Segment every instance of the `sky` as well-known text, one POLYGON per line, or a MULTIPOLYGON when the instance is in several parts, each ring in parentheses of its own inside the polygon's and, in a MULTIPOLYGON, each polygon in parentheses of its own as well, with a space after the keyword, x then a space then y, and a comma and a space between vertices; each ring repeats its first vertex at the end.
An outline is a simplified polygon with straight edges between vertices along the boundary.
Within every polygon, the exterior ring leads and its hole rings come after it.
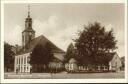
MULTIPOLYGON (((108 31, 112 28, 114 31, 114 36, 116 37, 118 49, 116 50, 119 56, 121 57, 125 55, 125 51, 124 47, 125 45, 124 40, 125 42, 124 35, 125 31, 124 24, 124 4, 116 3, 105 3, 107 4, 101 3, 55 3, 35 3, 37 4, 32 3, 34 4, 29 4, 30 6, 30 15, 33 21, 33 28, 36 32, 36 37, 43 35, 46 37, 58 47, 66 51, 67 48, 70 43, 74 41, 71 39, 73 39, 77 38, 78 32, 79 31, 83 29, 83 25, 88 25, 89 23, 93 23, 96 21, 102 24, 101 25, 101 26, 105 26, 106 31, 108 31)), ((28 9, 28 4, 17 4, 11 3, 13 4, 6 3, 4 6, 4 40, 12 45, 19 44, 17 45, 21 45, 22 43, 22 32, 25 28, 25 18, 27 17, 28 9)))

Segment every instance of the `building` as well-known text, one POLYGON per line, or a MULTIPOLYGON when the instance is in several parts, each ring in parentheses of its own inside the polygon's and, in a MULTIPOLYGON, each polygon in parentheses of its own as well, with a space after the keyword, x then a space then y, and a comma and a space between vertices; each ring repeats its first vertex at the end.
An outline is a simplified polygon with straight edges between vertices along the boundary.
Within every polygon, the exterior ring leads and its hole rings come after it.
POLYGON ((16 55, 18 51, 19 52, 22 48, 22 46, 16 45, 14 46, 12 46, 12 50, 16 55))
MULTIPOLYGON (((30 58, 30 54, 31 54, 33 49, 34 49, 37 44, 45 45, 46 43, 50 43, 51 45, 52 51, 54 55, 54 59, 55 61, 53 62, 57 64, 56 65, 55 67, 62 67, 62 63, 64 59, 64 57, 63 57, 65 53, 62 49, 59 48, 50 41, 44 36, 42 35, 38 37, 35 37, 35 33, 37 33, 33 30, 32 25, 32 18, 30 17, 30 13, 28 10, 28 15, 25 21, 25 29, 22 33, 22 49, 20 49, 17 53, 15 57, 14 72, 30 72, 30 69, 33 67, 29 64, 30 58)), ((54 65, 55 64, 51 64, 50 66, 54 65)), ((52 61, 51 63, 53 63, 52 61)))
POLYGON ((122 65, 121 60, 117 53, 115 52, 108 52, 110 53, 106 53, 106 55, 102 55, 98 57, 100 57, 99 64, 98 63, 95 70, 100 71, 115 71, 115 72, 120 70, 120 69, 122 65))
POLYGON ((114 71, 119 71, 120 70, 122 65, 121 60, 117 53, 114 54, 114 55, 110 57, 109 66, 109 70, 114 71))
POLYGON ((68 72, 74 72, 78 70, 78 68, 77 61, 73 58, 71 58, 68 63, 65 64, 65 67, 68 72))
POLYGON ((91 64, 86 65, 82 64, 84 65, 77 65, 77 61, 73 58, 70 59, 68 64, 67 62, 65 65, 66 70, 69 72, 106 72, 110 71, 114 72, 112 71, 117 72, 120 70, 121 70, 122 65, 121 60, 117 53, 107 53, 105 57, 104 55, 98 57, 100 57, 99 63, 98 61, 98 65, 97 63, 96 66, 91 64))

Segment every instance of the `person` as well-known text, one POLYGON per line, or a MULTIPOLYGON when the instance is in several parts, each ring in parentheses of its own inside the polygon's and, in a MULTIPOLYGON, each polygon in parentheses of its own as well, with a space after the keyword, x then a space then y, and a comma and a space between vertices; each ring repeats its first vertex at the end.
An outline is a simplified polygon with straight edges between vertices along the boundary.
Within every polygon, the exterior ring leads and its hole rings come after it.
POLYGON ((53 68, 50 68, 51 76, 53 72, 52 69, 53 68))
POLYGON ((18 74, 18 67, 16 70, 16 74, 18 74))
POLYGON ((32 68, 30 68, 30 74, 32 74, 32 68))

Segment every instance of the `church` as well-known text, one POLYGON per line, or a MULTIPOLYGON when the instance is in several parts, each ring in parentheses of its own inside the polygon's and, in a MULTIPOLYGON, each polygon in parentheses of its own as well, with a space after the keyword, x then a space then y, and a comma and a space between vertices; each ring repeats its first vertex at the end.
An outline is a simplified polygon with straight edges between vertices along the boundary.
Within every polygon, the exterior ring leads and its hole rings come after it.
POLYGON ((34 31, 34 29, 32 27, 32 18, 30 16, 30 11, 28 11, 28 15, 26 19, 25 20, 25 28, 23 32, 22 30, 22 48, 16 53, 14 65, 14 72, 17 72, 18 69, 18 72, 22 73, 26 73, 31 71, 29 70, 33 67, 29 64, 30 59, 30 55, 37 44, 45 45, 46 43, 50 43, 52 48, 52 53, 53 51, 54 58, 56 61, 50 63, 51 68, 52 67, 56 67, 60 68, 63 67, 63 64, 65 52, 61 49, 59 48, 44 36, 43 35, 36 37, 35 36, 36 31, 34 31))

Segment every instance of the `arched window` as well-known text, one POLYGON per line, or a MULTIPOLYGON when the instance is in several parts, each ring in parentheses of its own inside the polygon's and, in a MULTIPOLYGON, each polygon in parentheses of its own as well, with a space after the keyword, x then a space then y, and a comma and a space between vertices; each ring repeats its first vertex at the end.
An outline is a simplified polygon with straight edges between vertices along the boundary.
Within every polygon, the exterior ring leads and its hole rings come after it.
POLYGON ((31 23, 29 21, 28 26, 31 27, 31 23))

